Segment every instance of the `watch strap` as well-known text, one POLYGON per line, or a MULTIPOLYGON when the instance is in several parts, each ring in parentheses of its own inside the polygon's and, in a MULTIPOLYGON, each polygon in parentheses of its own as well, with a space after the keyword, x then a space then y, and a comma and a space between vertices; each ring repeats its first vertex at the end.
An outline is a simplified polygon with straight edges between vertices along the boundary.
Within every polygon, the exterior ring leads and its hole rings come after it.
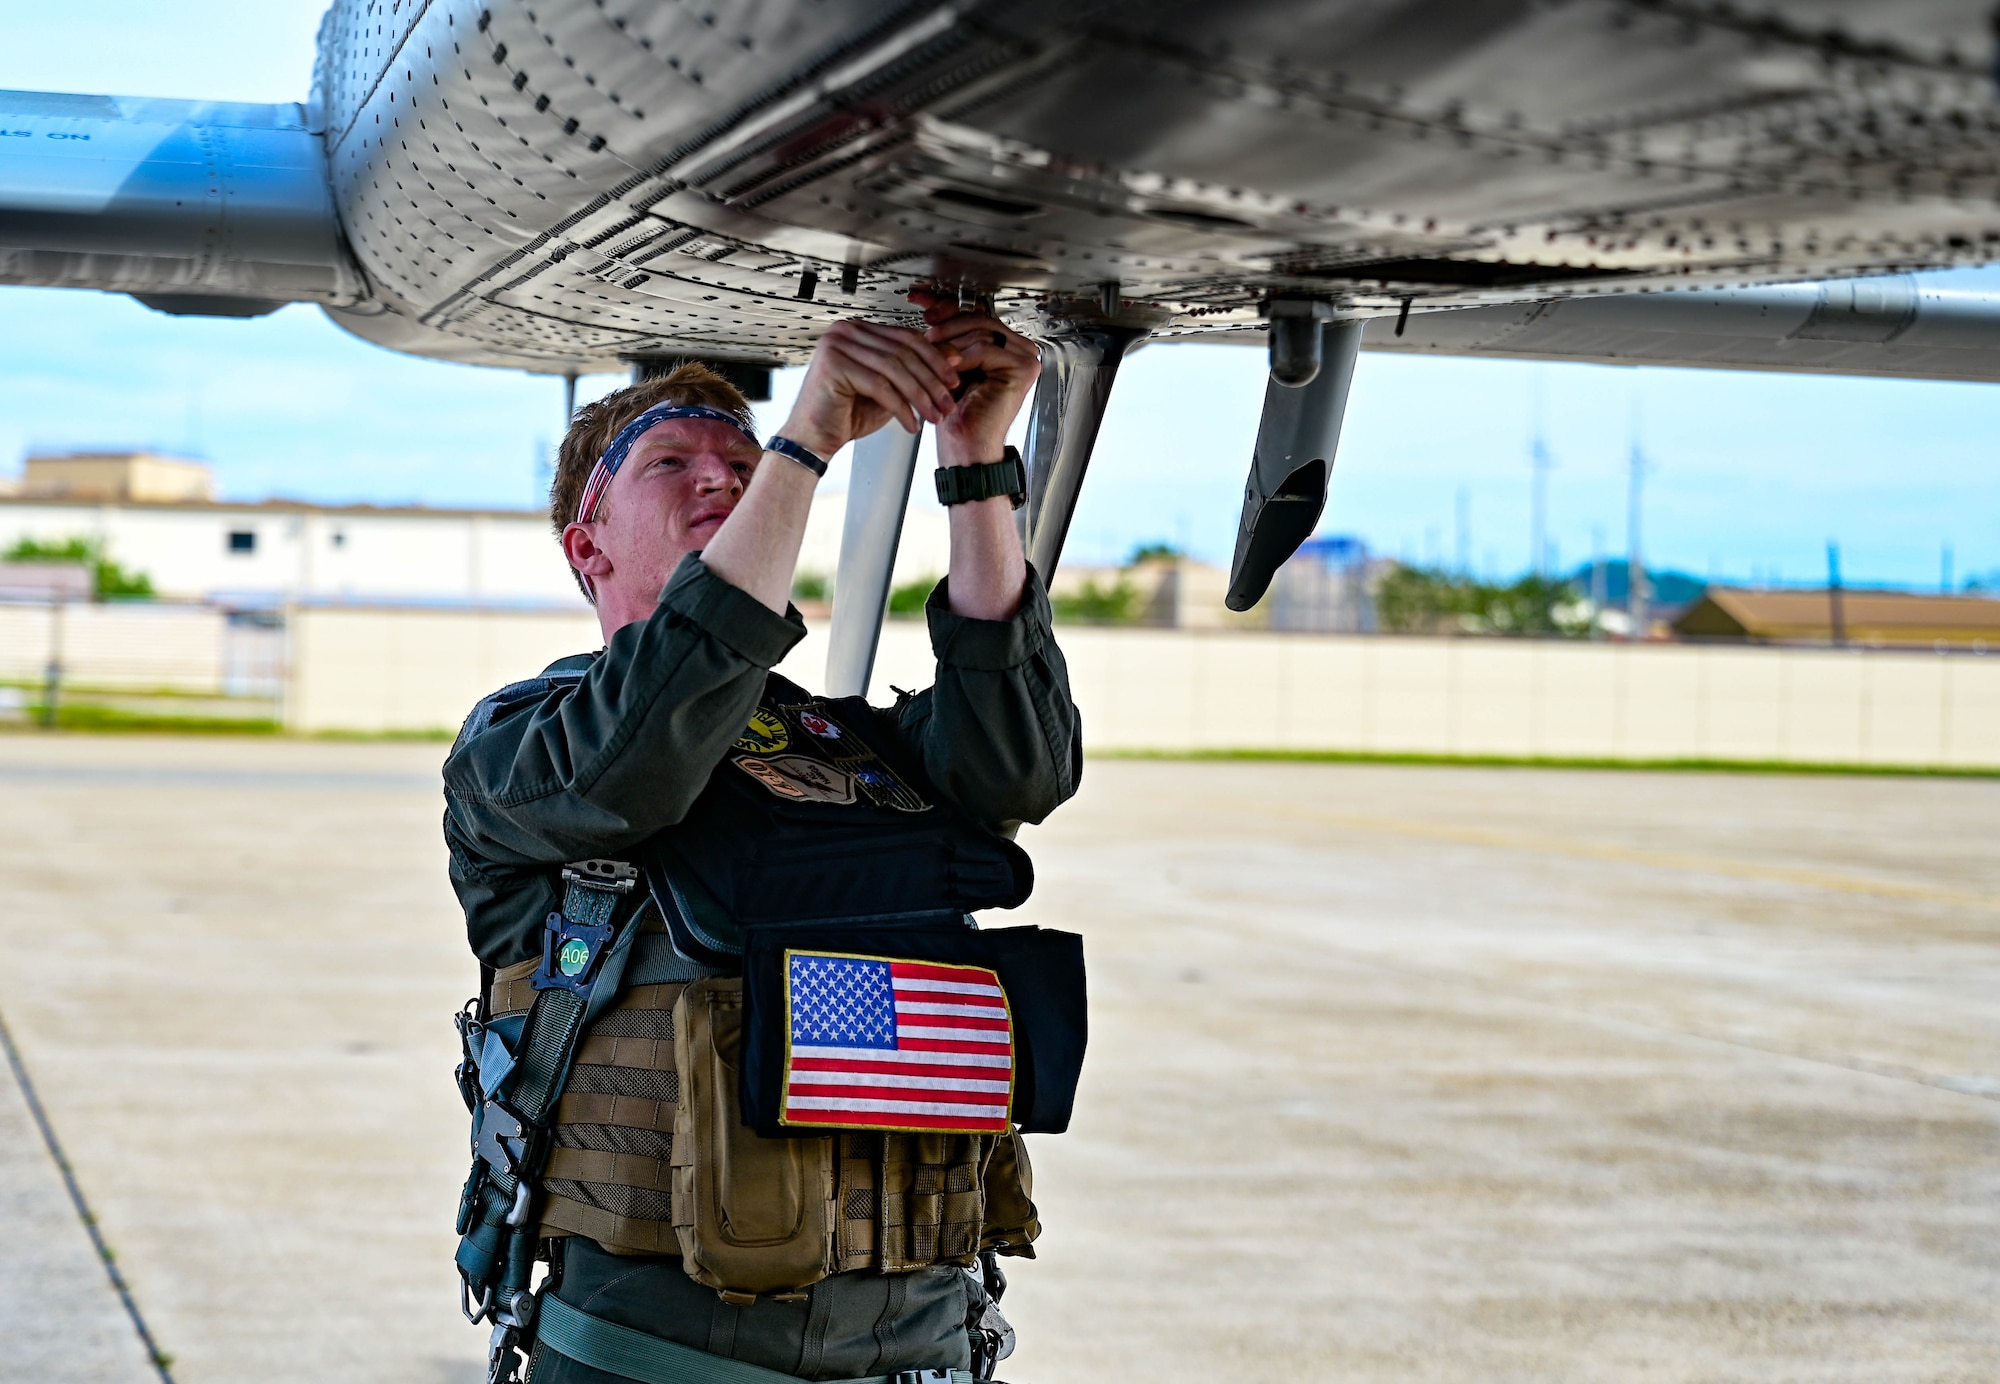
POLYGON ((940 467, 934 472, 937 496, 941 504, 948 506, 1003 496, 1009 497, 1015 509, 1020 509, 1026 500, 1027 484, 1025 466, 1016 448, 1007 446, 1001 459, 993 462, 953 467, 940 467))

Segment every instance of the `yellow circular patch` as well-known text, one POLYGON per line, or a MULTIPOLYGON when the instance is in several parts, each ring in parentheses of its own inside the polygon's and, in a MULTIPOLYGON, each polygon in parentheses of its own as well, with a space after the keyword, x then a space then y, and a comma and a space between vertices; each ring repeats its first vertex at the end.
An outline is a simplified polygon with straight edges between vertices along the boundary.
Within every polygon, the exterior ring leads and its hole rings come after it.
POLYGON ((734 742, 736 748, 756 754, 771 754, 785 749, 789 742, 789 734, 784 722, 772 712, 760 708, 753 712, 742 736, 734 742))

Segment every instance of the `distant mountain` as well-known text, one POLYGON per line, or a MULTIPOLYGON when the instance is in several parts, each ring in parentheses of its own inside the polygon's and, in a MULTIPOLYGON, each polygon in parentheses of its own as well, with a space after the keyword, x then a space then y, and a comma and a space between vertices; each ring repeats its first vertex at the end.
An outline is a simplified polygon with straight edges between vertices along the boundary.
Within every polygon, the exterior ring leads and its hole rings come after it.
MULTIPOLYGON (((1656 606, 1685 606, 1699 599, 1707 586, 1706 581, 1679 571, 1647 568, 1646 573, 1651 586, 1649 601, 1656 606)), ((1629 588, 1629 565, 1623 558, 1604 561, 1603 587, 1605 604, 1620 608, 1627 603, 1629 588)), ((1585 597, 1593 594, 1592 564, 1584 563, 1568 578, 1585 597)))

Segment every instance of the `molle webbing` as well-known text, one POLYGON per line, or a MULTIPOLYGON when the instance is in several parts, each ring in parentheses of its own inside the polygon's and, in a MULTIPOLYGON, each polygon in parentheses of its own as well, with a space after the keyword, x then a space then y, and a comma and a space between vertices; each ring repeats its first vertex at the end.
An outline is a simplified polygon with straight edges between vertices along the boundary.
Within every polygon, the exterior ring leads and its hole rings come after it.
MULTIPOLYGON (((674 1006, 685 983, 632 985, 584 1034, 555 1114, 551 1152, 544 1173, 540 1237, 585 1236, 614 1254, 679 1255, 671 1170, 680 1078, 674 1067, 674 1006)), ((1025 1183, 1025 1158, 1016 1136, 844 1132, 819 1137, 837 1140, 833 1270, 907 1271, 939 1263, 970 1264, 982 1247, 1025 1246, 1037 1231, 1025 1183)), ((497 973, 491 996, 495 1017, 524 1010, 533 998, 526 979, 534 967, 526 963, 497 973)))
POLYGON ((994 1141, 977 1135, 931 1134, 889 1134, 858 1132, 839 1134, 838 1233, 841 1268, 878 1267, 888 1273, 940 1263, 971 1263, 978 1253, 984 1210, 981 1175, 994 1141))
MULTIPOLYGON (((580 1045, 554 1118, 553 1143, 543 1180, 542 1238, 581 1234, 618 1253, 678 1254, 673 1225, 670 1169, 679 1080, 673 1061, 673 1006, 685 983, 635 985, 591 1025, 580 1045)), ((534 967, 527 963, 497 973, 492 1002, 496 1016, 529 998, 526 979, 534 967)))

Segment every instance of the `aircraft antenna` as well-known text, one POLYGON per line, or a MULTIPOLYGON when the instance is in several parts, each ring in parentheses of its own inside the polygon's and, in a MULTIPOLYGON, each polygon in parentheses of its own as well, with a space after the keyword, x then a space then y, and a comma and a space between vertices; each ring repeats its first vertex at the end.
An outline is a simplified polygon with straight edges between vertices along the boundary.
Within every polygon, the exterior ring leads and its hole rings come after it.
POLYGON ((1592 550, 1590 584, 1590 597, 1592 613, 1591 636, 1594 640, 1605 638, 1600 616, 1608 601, 1608 571, 1605 555, 1604 529, 1602 525, 1592 525, 1592 550))
POLYGON ((1641 445, 1642 421, 1642 405, 1635 399, 1633 403, 1628 456, 1629 489, 1628 538, 1628 613, 1631 625, 1630 638, 1643 639, 1647 634, 1649 583, 1645 572, 1642 537, 1643 481, 1648 464, 1641 445))
POLYGON ((1469 489, 1462 484, 1458 489, 1456 497, 1455 530, 1455 560, 1458 573, 1461 577, 1470 578, 1472 574, 1472 546, 1469 489))
POLYGON ((1533 401, 1533 434, 1530 449, 1530 461, 1532 473, 1530 554, 1530 567, 1535 576, 1547 578, 1549 564, 1547 527, 1548 519, 1548 473, 1555 464, 1546 443, 1544 415, 1544 381, 1539 371, 1535 375, 1533 401))

